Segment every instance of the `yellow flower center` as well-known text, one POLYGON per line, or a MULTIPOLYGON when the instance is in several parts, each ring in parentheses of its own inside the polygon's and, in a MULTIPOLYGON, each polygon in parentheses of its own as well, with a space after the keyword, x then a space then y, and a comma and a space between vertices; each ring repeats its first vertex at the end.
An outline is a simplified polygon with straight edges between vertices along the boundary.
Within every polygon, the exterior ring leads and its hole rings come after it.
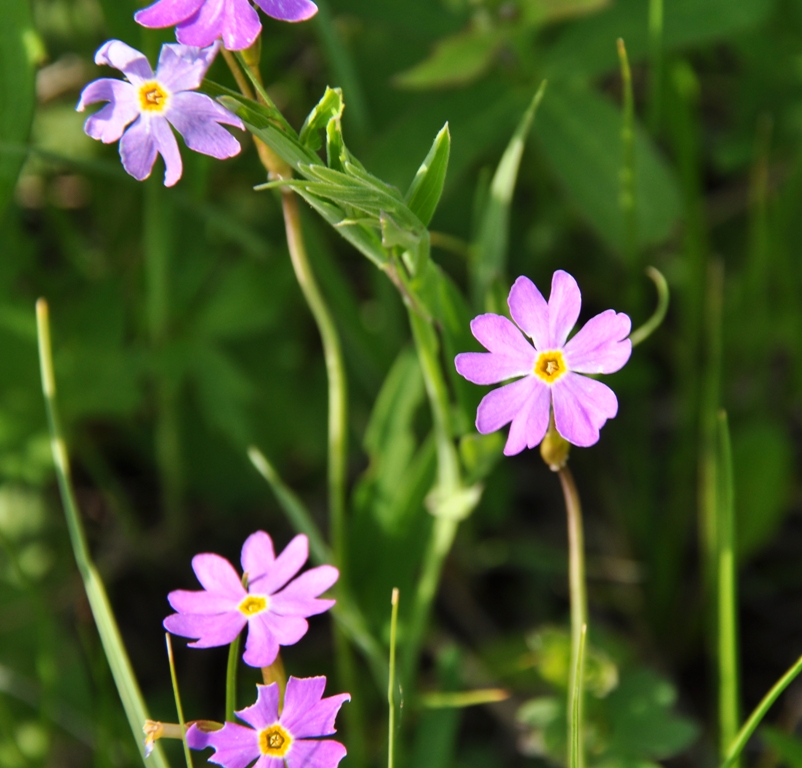
POLYGON ((276 724, 262 730, 259 734, 259 744, 262 754, 271 757, 284 757, 288 752, 293 740, 292 738, 282 726, 276 724))
POLYGON ((238 607, 241 612, 247 617, 253 616, 267 609, 268 602, 267 597, 255 595, 250 595, 242 601, 238 607))
POLYGON ((169 95, 159 83, 155 81, 149 81, 141 85, 139 89, 139 97, 141 109, 147 112, 162 112, 166 107, 169 97, 169 95))
POLYGON ((534 366, 534 373, 545 382, 549 384, 554 382, 567 372, 567 367, 562 354, 561 350, 548 351, 540 352, 534 366))

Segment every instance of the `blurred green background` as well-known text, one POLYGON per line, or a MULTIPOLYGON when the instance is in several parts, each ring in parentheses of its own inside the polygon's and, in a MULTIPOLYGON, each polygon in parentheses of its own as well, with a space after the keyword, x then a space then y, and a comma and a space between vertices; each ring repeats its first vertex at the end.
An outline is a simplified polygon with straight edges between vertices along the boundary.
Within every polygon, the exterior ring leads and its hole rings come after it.
MULTIPOLYGON (((610 306, 644 323, 656 301, 643 267, 653 263, 667 276, 673 297, 667 321, 611 380, 621 408, 594 448, 575 451, 571 461, 585 504, 593 652, 589 684, 590 761, 608 767, 715 764, 714 686, 701 572, 698 503, 711 407, 728 409, 733 437, 739 550, 743 707, 748 712, 802 649, 802 355, 802 2, 798 0, 666 0, 662 28, 648 0, 323 0, 315 20, 295 27, 264 19, 263 74, 271 96, 296 128, 328 85, 343 87, 348 146, 373 174, 405 190, 440 127, 448 120, 453 143, 446 188, 433 223, 433 258, 464 288, 491 174, 541 79, 550 81, 525 150, 510 216, 508 279, 525 273, 545 291, 555 268, 571 271, 584 291, 581 321, 610 306), (636 163, 637 244, 630 241, 620 205, 622 92, 616 38, 629 50, 638 120, 636 163)), ((262 527, 283 547, 294 533, 245 451, 257 444, 326 527, 326 377, 317 332, 292 274, 277 198, 251 189, 265 179, 247 135, 241 157, 222 163, 184 151, 185 176, 175 189, 161 187, 162 164, 143 185, 124 174, 116 150, 86 138, 74 107, 83 84, 102 75, 92 54, 110 36, 154 55, 169 37, 134 25, 134 0, 2 0, 0 29, 0 767, 137 764, 137 756, 73 561, 54 480, 38 373, 34 300, 44 295, 50 303, 60 401, 89 539, 154 718, 175 719, 161 625, 171 588, 194 588, 190 556, 212 550, 237 561, 244 537, 262 527), (154 254, 168 270, 153 273, 154 254)), ((411 702, 403 711, 401 751, 418 768, 559 763, 563 758, 567 593, 565 517, 558 483, 533 451, 496 463, 478 510, 462 525, 442 580, 419 683, 423 691, 505 686, 513 698, 491 707, 431 710, 411 702)), ((390 588, 410 594, 431 521, 422 501, 435 473, 422 380, 408 350, 409 332, 404 308, 390 282, 309 211, 304 222, 311 258, 342 334, 350 384, 350 566, 360 603, 377 638, 387 642, 390 588)), ((222 718, 226 650, 188 651, 177 641, 177 660, 187 718, 222 718)), ((787 693, 748 756, 763 768, 802 765, 802 742, 792 738, 802 716, 801 685, 787 693)), ((305 641, 283 653, 291 674, 333 674, 330 619, 321 616, 305 641)), ((370 765, 384 760, 385 697, 359 662, 370 765)), ((256 672, 242 672, 241 704, 250 704, 256 672)), ((209 78, 234 87, 220 60, 209 78)))

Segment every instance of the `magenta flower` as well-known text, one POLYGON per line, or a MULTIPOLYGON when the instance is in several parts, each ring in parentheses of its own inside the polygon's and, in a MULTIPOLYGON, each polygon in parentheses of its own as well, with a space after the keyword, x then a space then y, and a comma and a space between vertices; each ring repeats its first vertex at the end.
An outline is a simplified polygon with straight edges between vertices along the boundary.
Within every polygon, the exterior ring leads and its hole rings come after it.
POLYGON ((173 634, 196 639, 190 646, 201 648, 230 644, 247 625, 248 635, 243 660, 252 667, 267 667, 276 659, 280 645, 290 645, 298 642, 308 630, 307 617, 322 613, 330 608, 336 601, 316 598, 335 583, 339 575, 337 569, 328 565, 313 568, 291 581, 308 558, 308 538, 298 534, 276 558, 270 536, 261 530, 248 537, 242 548, 241 559, 244 576, 242 580, 228 560, 214 554, 197 554, 192 561, 193 569, 204 590, 200 591, 175 590, 168 595, 169 602, 177 612, 164 619, 164 627, 173 634))
POLYGON ((461 353, 454 359, 458 373, 475 384, 494 384, 517 377, 524 377, 490 392, 484 397, 477 410, 476 427, 481 434, 491 433, 512 422, 504 451, 505 455, 514 455, 541 442, 547 430, 552 408, 556 429, 563 438, 577 446, 590 446, 598 441, 600 427, 617 413, 618 403, 612 390, 600 382, 579 374, 613 373, 623 367, 631 355, 630 318, 625 314, 608 310, 592 318, 566 343, 580 313, 581 295, 574 277, 559 269, 553 276, 549 303, 527 277, 518 277, 510 292, 507 302, 515 325, 502 315, 482 314, 471 322, 472 333, 489 353, 461 353))
MULTIPOLYGON (((262 27, 257 13, 248 0, 158 0, 152 5, 137 12, 134 19, 141 25, 150 28, 176 27, 177 40, 183 44, 204 47, 221 38, 225 47, 230 50, 242 50, 252 45, 258 36, 262 27)), ((317 11, 317 6, 310 0, 255 0, 256 4, 269 16, 283 21, 298 22, 312 17, 317 11)))
POLYGON ((236 713, 250 728, 228 721, 220 731, 203 732, 194 725, 187 731, 187 740, 190 747, 198 750, 213 746, 215 752, 209 761, 228 768, 245 768, 256 759, 255 768, 284 768, 285 761, 288 768, 335 768, 346 754, 346 749, 340 742, 319 738, 335 734, 334 720, 342 704, 351 699, 348 693, 322 698, 327 678, 320 676, 311 678, 289 678, 286 689, 283 710, 279 716, 279 692, 277 682, 267 686, 257 684, 258 698, 254 705, 236 713))
POLYGON ((165 186, 173 186, 182 176, 182 161, 177 142, 170 125, 180 133, 190 149, 220 159, 232 157, 240 152, 240 144, 220 123, 244 129, 242 121, 208 96, 192 92, 199 87, 217 52, 217 45, 201 49, 175 44, 163 45, 155 75, 144 55, 119 40, 110 40, 96 52, 95 61, 98 65, 109 65, 123 72, 127 80, 104 78, 93 81, 84 88, 76 109, 81 112, 90 104, 105 101, 110 102, 87 120, 84 127, 88 135, 107 144, 120 140, 119 150, 124 169, 140 182, 150 175, 158 153, 165 161, 165 186))

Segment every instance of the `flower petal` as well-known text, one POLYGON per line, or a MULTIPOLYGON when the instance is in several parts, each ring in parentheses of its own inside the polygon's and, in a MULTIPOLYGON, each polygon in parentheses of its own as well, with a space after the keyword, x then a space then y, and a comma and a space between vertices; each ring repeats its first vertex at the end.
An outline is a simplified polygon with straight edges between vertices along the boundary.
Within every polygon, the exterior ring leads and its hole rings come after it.
POLYGON ((279 555, 269 569, 261 576, 251 581, 252 591, 271 595, 283 587, 300 569, 308 559, 308 540, 306 536, 298 533, 279 555))
POLYGON ((157 150, 163 157, 165 165, 164 185, 168 187, 174 186, 181 177, 183 168, 181 154, 175 137, 165 117, 158 115, 150 118, 152 136, 157 150))
POLYGON ((496 384, 511 378, 522 376, 531 373, 534 365, 534 349, 532 363, 524 363, 520 357, 512 357, 491 353, 479 353, 471 352, 458 354, 455 359, 455 365, 458 373, 472 383, 481 385, 496 384))
POLYGON ((533 448, 541 442, 548 427, 550 411, 550 395, 549 386, 535 378, 531 392, 523 406, 513 419, 511 425, 507 441, 503 453, 508 456, 515 455, 525 448, 533 448))
POLYGON ((225 0, 204 0, 195 13, 182 20, 176 27, 176 36, 179 43, 202 48, 211 45, 222 36, 223 20, 225 5, 225 0))
POLYGON ((200 750, 212 746, 216 751, 207 761, 229 768, 244 768, 261 754, 257 731, 235 723, 227 722, 222 729, 210 732, 202 731, 193 724, 187 732, 187 741, 190 748, 200 750))
POLYGON ((119 40, 110 40, 103 44, 95 54, 95 64, 100 65, 109 65, 123 72, 130 81, 135 84, 154 77, 151 67, 145 56, 125 43, 119 40))
POLYGON ((190 149, 220 159, 225 159, 237 155, 241 148, 239 141, 218 123, 225 123, 245 129, 239 118, 204 94, 189 92, 182 92, 174 95, 165 116, 181 135, 190 149))
POLYGON ((150 121, 140 116, 122 135, 119 146, 119 151, 122 163, 126 171, 137 180, 141 181, 149 177, 157 156, 157 149, 150 130, 150 121))
POLYGON ((128 124, 134 121, 139 116, 139 107, 136 90, 131 84, 122 80, 103 78, 88 84, 82 92, 76 110, 83 111, 87 105, 103 101, 111 102, 86 120, 84 130, 90 137, 106 143, 112 143, 119 140, 128 124))
POLYGON ((316 599, 339 579, 339 571, 332 566, 324 565, 309 570, 291 582, 283 590, 271 596, 271 611, 284 616, 293 615, 306 617, 322 613, 330 608, 336 601, 316 599))
POLYGON ((166 44, 162 46, 155 77, 168 88, 171 92, 175 93, 199 88, 219 49, 219 44, 214 44, 204 48, 200 48, 178 44, 166 44))
MULTIPOLYGON (((259 615, 258 620, 265 623, 270 633, 279 645, 294 645, 305 635, 308 630, 308 623, 305 618, 297 616, 284 616, 275 614, 270 610, 259 615)), ((252 622, 257 620, 255 617, 252 622)))
POLYGON ((250 666, 259 668, 268 666, 274 662, 279 652, 279 644, 272 632, 268 623, 264 619, 265 613, 256 615, 248 621, 248 634, 245 651, 243 655, 243 661, 250 666))
POLYGON ((248 573, 248 578, 251 583, 265 573, 272 565, 275 559, 274 547, 271 537, 265 531, 257 531, 249 536, 243 544, 241 555, 241 563, 244 573, 248 573))
POLYGON ((565 359, 569 369, 580 373, 593 374, 602 373, 607 374, 616 372, 628 361, 632 348, 631 341, 627 338, 631 330, 631 321, 627 315, 610 309, 593 317, 569 340, 564 349, 565 359))
POLYGON ((207 590, 227 597, 238 602, 244 598, 247 593, 241 582, 240 578, 229 561, 216 554, 206 553, 194 556, 191 565, 201 585, 207 590))
POLYGON ((227 8, 224 18, 222 36, 224 46, 229 50, 239 50, 249 47, 258 37, 262 28, 261 22, 257 13, 248 0, 226 0, 227 8))
POLYGON ((267 15, 280 20, 292 22, 307 20, 317 13, 318 7, 310 0, 254 0, 257 4, 267 15))
POLYGON ((138 11, 134 15, 136 22, 143 26, 150 28, 161 28, 176 25, 184 21, 197 12, 205 0, 160 0, 147 7, 138 11))
POLYGON ((239 718, 258 730, 279 722, 279 690, 277 682, 269 685, 257 684, 257 699, 254 704, 236 713, 239 718))
POLYGON ((569 274, 562 270, 557 270, 553 275, 551 291, 548 304, 549 314, 549 324, 550 346, 554 348, 562 347, 577 321, 581 307, 581 294, 575 279, 569 274))
POLYGON ((331 740, 299 740, 294 742, 286 758, 288 768, 335 768, 347 753, 346 749, 341 743, 331 740))
POLYGON ((478 316, 471 321, 471 331, 475 338, 490 352, 513 358, 519 358, 527 364, 534 361, 536 355, 534 350, 518 328, 504 316, 491 313, 487 313, 478 316))
POLYGON ((335 733, 335 718, 344 701, 350 701, 350 695, 346 693, 322 699, 327 679, 323 676, 309 678, 296 678, 291 676, 288 681, 285 696, 284 708, 281 718, 282 724, 286 726, 294 738, 303 738, 325 736, 335 733))
POLYGON ((238 611, 232 611, 222 614, 211 615, 189 614, 172 614, 164 619, 163 626, 172 634, 189 638, 197 638, 196 642, 190 643, 191 647, 204 648, 214 647, 230 644, 239 634, 247 622, 244 616, 238 611))
POLYGON ((524 276, 520 276, 513 285, 509 293, 508 304, 512 318, 519 327, 533 340, 535 347, 539 350, 548 349, 551 345, 551 338, 549 328, 549 307, 541 293, 530 279, 524 276))
POLYGON ((495 431, 510 423, 524 405, 531 392, 538 386, 539 382, 535 376, 528 376, 489 392, 483 399, 477 408, 476 427, 481 434, 487 434, 495 431))
POLYGON ((238 601, 233 600, 227 596, 204 591, 175 590, 169 593, 168 600, 173 609, 180 613, 211 615, 229 612, 237 609, 238 601))
POLYGON ((595 444, 599 438, 599 431, 608 418, 612 418, 617 414, 618 404, 614 392, 603 383, 569 371, 552 386, 552 393, 555 423, 556 428, 560 435, 574 445, 585 447, 595 444))
POLYGON ((177 26, 176 34, 180 43, 202 47, 210 45, 218 38, 222 37, 224 46, 230 50, 241 50, 250 46, 262 30, 258 15, 247 0, 206 0, 197 12, 177 26))

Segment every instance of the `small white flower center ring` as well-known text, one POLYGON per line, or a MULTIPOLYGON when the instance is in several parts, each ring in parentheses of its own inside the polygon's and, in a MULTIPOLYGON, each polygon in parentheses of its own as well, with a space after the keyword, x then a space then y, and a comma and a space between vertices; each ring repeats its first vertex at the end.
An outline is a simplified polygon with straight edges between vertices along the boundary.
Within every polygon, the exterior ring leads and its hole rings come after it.
POLYGON ((568 369, 561 350, 550 350, 539 353, 533 369, 534 374, 548 384, 552 384, 566 373, 568 369))

